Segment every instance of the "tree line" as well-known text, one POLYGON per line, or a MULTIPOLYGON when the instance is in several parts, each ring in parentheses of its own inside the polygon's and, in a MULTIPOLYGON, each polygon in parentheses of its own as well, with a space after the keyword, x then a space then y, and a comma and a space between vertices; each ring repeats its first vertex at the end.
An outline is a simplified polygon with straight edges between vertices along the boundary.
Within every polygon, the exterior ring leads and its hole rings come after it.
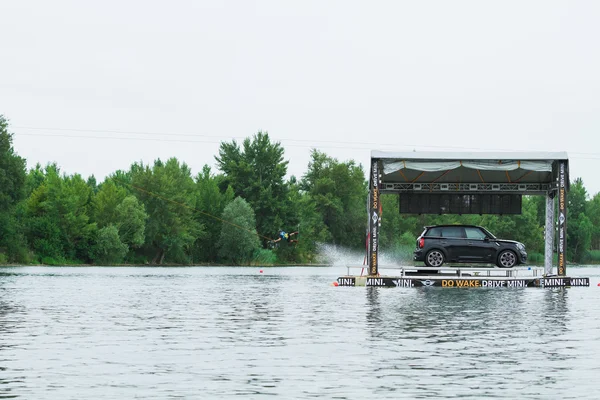
MULTIPOLYGON (((0 263, 44 264, 53 265, 86 264, 106 265, 123 264, 222 264, 235 265, 319 262, 319 245, 330 244, 353 250, 364 250, 367 226, 366 205, 368 186, 363 166, 352 160, 342 162, 318 150, 312 150, 306 172, 299 178, 286 178, 288 162, 280 143, 272 141, 267 132, 259 132, 241 142, 222 142, 215 158, 218 171, 214 171, 207 165, 195 176, 185 163, 173 158, 163 161, 159 159, 150 164, 135 161, 128 170, 117 170, 98 183, 93 176, 85 178, 78 174, 67 175, 55 164, 39 165, 27 170, 26 161, 15 152, 7 120, 0 114, 0 263), (272 242, 280 230, 299 231, 298 243, 272 242)), ((512 216, 480 215, 399 215, 397 196, 382 196, 383 218, 380 243, 382 250, 401 260, 409 259, 416 238, 425 225, 445 223, 467 223, 485 226, 496 235, 524 242, 530 252, 543 253, 544 237, 545 201, 543 197, 524 197, 522 214, 512 216)), ((600 198, 598 194, 590 198, 580 178, 572 183, 568 199, 568 258, 576 262, 586 262, 600 245, 600 198)))

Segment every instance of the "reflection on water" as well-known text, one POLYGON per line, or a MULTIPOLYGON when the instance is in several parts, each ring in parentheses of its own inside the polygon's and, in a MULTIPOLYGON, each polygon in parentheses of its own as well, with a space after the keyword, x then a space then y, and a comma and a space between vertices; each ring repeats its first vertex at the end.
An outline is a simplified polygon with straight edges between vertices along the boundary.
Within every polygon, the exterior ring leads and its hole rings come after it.
MULTIPOLYGON (((0 398, 98 399, 131 398, 254 398, 280 396, 286 398, 453 398, 457 397, 550 398, 596 398, 595 377, 600 375, 600 363, 595 355, 600 349, 600 319, 592 304, 598 304, 600 291, 595 288, 551 289, 485 289, 334 287, 329 285, 341 271, 329 268, 271 268, 260 274, 255 268, 1 268, 0 273, 0 398)), ((586 276, 600 276, 600 269, 587 270, 586 276)))
POLYGON ((546 331, 540 330, 539 335, 542 336, 548 334, 555 335, 567 333, 567 326, 569 318, 568 308, 569 306, 569 289, 561 288, 544 290, 539 317, 543 318, 544 322, 549 329, 546 331))
POLYGON ((392 386, 394 378, 416 379, 424 383, 410 389, 405 388, 404 393, 414 397, 442 396, 449 393, 459 396, 481 396, 499 395, 499 390, 508 397, 520 398, 528 394, 534 396, 538 393, 531 389, 532 382, 542 383, 557 382, 562 369, 572 369, 559 363, 574 358, 566 352, 557 351, 554 344, 568 333, 568 290, 547 290, 508 289, 504 290, 490 289, 473 290, 467 289, 419 288, 391 297, 383 288, 369 288, 366 294, 368 307, 365 321, 372 338, 385 343, 388 351, 372 365, 382 383, 381 390, 388 385, 392 386), (514 374, 511 385, 506 384, 507 372, 514 374))
POLYGON ((10 370, 8 366, 14 359, 13 354, 18 351, 18 344, 3 340, 5 338, 18 335, 18 329, 23 323, 24 317, 26 313, 22 306, 10 301, 11 292, 5 287, 5 281, 0 274, 0 398, 12 398, 17 397, 18 389, 24 387, 26 377, 22 375, 19 370, 10 370))

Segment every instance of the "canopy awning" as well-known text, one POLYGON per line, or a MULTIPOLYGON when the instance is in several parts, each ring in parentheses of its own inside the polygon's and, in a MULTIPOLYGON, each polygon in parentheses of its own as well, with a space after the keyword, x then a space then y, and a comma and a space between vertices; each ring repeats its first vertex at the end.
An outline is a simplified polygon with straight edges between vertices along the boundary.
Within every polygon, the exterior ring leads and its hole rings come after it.
POLYGON ((468 190, 479 191, 493 190, 518 192, 525 194, 545 192, 557 187, 559 162, 566 162, 566 186, 568 190, 568 157, 567 152, 394 152, 372 151, 370 159, 379 161, 382 169, 382 190, 404 191, 425 189, 431 191, 445 190, 464 191, 468 190))

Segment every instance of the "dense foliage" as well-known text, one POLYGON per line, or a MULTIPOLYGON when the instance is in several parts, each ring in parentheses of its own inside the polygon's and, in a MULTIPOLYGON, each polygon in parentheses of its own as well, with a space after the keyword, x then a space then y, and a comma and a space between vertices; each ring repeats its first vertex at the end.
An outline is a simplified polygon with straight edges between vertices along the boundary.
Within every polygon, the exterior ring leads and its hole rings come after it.
POLYGON ((0 114, 0 260, 6 262, 7 255, 13 258, 23 258, 27 256, 23 254, 24 248, 22 245, 23 240, 21 227, 15 217, 16 210, 18 203, 25 197, 26 163, 24 159, 15 154, 12 144, 12 136, 7 132, 8 125, 8 121, 0 114))
MULTIPOLYGON (((174 158, 165 161, 155 160, 153 164, 133 163, 128 171, 116 171, 99 184, 93 176, 86 179, 77 174, 67 176, 54 164, 33 167, 27 172, 25 160, 15 153, 7 120, 0 115, 0 263, 87 264, 202 264, 207 263, 245 265, 256 263, 298 263, 319 262, 319 244, 329 244, 359 251, 365 249, 367 183, 363 167, 351 160, 342 162, 314 149, 306 171, 300 179, 293 176, 286 180, 288 162, 281 143, 273 143, 266 132, 259 132, 239 145, 235 141, 222 143, 216 158, 219 172, 214 174, 207 165, 197 176, 192 176, 190 167, 174 158), (279 242, 274 247, 271 242, 281 229, 291 232, 299 231, 298 243, 279 242)), ((545 201, 543 197, 523 197, 522 214, 514 216, 478 215, 399 215, 397 196, 382 196, 383 218, 380 247, 390 258, 408 260, 416 238, 425 225, 445 223, 465 223, 483 225, 498 236, 523 241, 531 253, 543 253, 544 239, 545 201)), ((568 198, 568 260, 576 262, 592 262, 600 250, 600 193, 590 198, 580 178, 572 182, 568 198)))
POLYGON ((226 206, 223 212, 223 219, 230 222, 223 225, 217 245, 221 259, 234 265, 246 263, 259 248, 260 244, 256 230, 256 221, 253 209, 242 197, 237 197, 226 206))

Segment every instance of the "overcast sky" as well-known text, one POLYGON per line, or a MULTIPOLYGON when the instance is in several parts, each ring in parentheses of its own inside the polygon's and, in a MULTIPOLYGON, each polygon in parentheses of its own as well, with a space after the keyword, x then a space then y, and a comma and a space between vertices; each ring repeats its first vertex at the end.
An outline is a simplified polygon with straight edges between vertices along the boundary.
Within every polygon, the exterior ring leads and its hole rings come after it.
POLYGON ((269 1, 29 0, 0 0, 0 113, 10 119, 16 151, 28 160, 28 166, 56 161, 64 173, 94 174, 99 180, 118 169, 128 169, 132 162, 178 157, 197 173, 205 163, 213 166, 220 141, 245 138, 262 129, 284 145, 290 173, 299 176, 306 171, 311 147, 319 149, 342 161, 352 159, 367 166, 371 150, 536 150, 569 152, 572 178, 580 176, 592 194, 600 192, 600 1, 348 1, 269 1))

